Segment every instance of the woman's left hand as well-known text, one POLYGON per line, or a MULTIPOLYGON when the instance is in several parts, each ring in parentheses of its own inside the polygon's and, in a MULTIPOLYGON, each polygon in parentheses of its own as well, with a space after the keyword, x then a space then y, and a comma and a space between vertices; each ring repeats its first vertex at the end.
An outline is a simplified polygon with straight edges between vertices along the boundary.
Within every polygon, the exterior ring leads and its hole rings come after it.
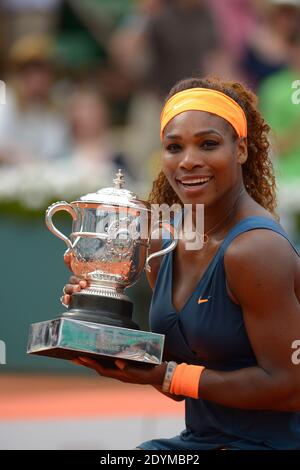
POLYGON ((126 383, 143 384, 157 386, 161 386, 164 379, 166 368, 166 362, 159 365, 153 365, 151 368, 147 363, 147 367, 139 366, 134 366, 130 362, 120 359, 115 360, 116 369, 105 367, 95 360, 87 357, 78 357, 77 359, 73 359, 72 362, 95 370, 99 375, 119 380, 126 383))

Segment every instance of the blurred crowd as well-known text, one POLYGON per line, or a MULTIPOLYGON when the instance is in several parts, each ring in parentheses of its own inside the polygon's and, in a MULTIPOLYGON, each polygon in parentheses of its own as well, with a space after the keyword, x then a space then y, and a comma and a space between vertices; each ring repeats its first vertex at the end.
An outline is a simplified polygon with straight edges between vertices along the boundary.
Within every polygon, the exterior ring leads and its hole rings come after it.
POLYGON ((272 152, 285 207, 295 202, 300 211, 300 198, 296 196, 300 181, 300 103, 292 99, 300 85, 300 0, 32 0, 1 0, 0 5, 0 78, 6 83, 6 105, 0 104, 0 176, 3 183, 0 189, 0 199, 7 197, 12 188, 24 183, 25 173, 28 187, 37 184, 39 189, 32 192, 32 205, 45 202, 36 195, 50 185, 44 199, 59 195, 67 197, 70 186, 78 196, 87 190, 110 185, 112 177, 118 168, 123 168, 130 188, 137 189, 141 197, 146 195, 159 168, 159 116, 163 100, 171 86, 183 77, 212 75, 231 80, 240 80, 258 94, 260 107, 273 132, 272 152), (289 191, 284 188, 294 188, 292 202, 289 191))

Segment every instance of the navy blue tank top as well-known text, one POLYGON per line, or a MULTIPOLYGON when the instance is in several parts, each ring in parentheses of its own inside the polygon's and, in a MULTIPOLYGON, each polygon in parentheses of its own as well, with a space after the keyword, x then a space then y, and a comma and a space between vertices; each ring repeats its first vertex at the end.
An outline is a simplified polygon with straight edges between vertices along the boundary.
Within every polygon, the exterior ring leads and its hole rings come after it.
MULTIPOLYGON (((236 237, 245 232, 255 229, 269 229, 285 237, 299 256, 298 252, 281 226, 273 220, 266 217, 252 216, 242 220, 231 229, 217 251, 204 274, 199 281, 194 291, 181 310, 177 312, 172 303, 172 276, 173 253, 166 254, 162 259, 153 294, 150 310, 150 326, 152 331, 165 334, 165 352, 167 357, 180 362, 203 365, 210 369, 222 371, 229 371, 257 365, 257 361, 246 331, 241 307, 232 302, 226 288, 226 278, 223 260, 227 248, 236 237), (199 303, 197 299, 208 299, 208 301, 199 303)), ((288 412, 237 409, 223 406, 201 399, 185 398, 186 430, 179 437, 181 441, 179 448, 185 440, 187 449, 196 447, 189 447, 190 439, 199 448, 214 448, 234 444, 235 448, 278 449, 300 449, 300 413, 288 412)), ((169 448, 156 444, 156 448, 169 448)), ((141 448, 149 448, 146 443, 141 448)), ((164 245, 170 243, 165 240, 164 245)))

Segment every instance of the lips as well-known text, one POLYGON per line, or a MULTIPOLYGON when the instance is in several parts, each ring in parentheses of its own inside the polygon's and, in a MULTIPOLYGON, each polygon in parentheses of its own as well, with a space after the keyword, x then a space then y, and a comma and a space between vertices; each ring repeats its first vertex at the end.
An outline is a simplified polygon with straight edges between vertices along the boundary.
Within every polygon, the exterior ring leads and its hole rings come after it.
POLYGON ((212 178, 213 177, 209 175, 205 176, 198 176, 194 175, 196 176, 184 176, 180 178, 176 178, 176 181, 186 188, 193 188, 200 187, 204 185, 209 182, 212 178))

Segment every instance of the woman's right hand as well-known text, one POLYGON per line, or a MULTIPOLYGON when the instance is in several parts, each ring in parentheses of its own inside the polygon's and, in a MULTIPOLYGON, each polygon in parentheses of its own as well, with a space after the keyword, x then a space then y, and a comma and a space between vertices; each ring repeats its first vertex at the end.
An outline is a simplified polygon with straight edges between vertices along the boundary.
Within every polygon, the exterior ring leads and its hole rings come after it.
MULTIPOLYGON (((72 293, 80 292, 80 291, 88 286, 88 285, 87 281, 83 280, 78 277, 74 275, 70 277, 69 282, 70 283, 66 284, 63 290, 63 296, 61 297, 61 301, 64 305, 68 306, 70 302, 72 293)), ((67 251, 64 256, 64 260, 68 268, 71 270, 71 261, 72 255, 73 254, 68 251, 67 251)))
POLYGON ((74 276, 71 276, 68 284, 66 284, 63 290, 64 294, 61 299, 62 303, 68 306, 70 302, 72 293, 77 293, 88 286, 88 285, 87 281, 83 280, 78 277, 74 276))

